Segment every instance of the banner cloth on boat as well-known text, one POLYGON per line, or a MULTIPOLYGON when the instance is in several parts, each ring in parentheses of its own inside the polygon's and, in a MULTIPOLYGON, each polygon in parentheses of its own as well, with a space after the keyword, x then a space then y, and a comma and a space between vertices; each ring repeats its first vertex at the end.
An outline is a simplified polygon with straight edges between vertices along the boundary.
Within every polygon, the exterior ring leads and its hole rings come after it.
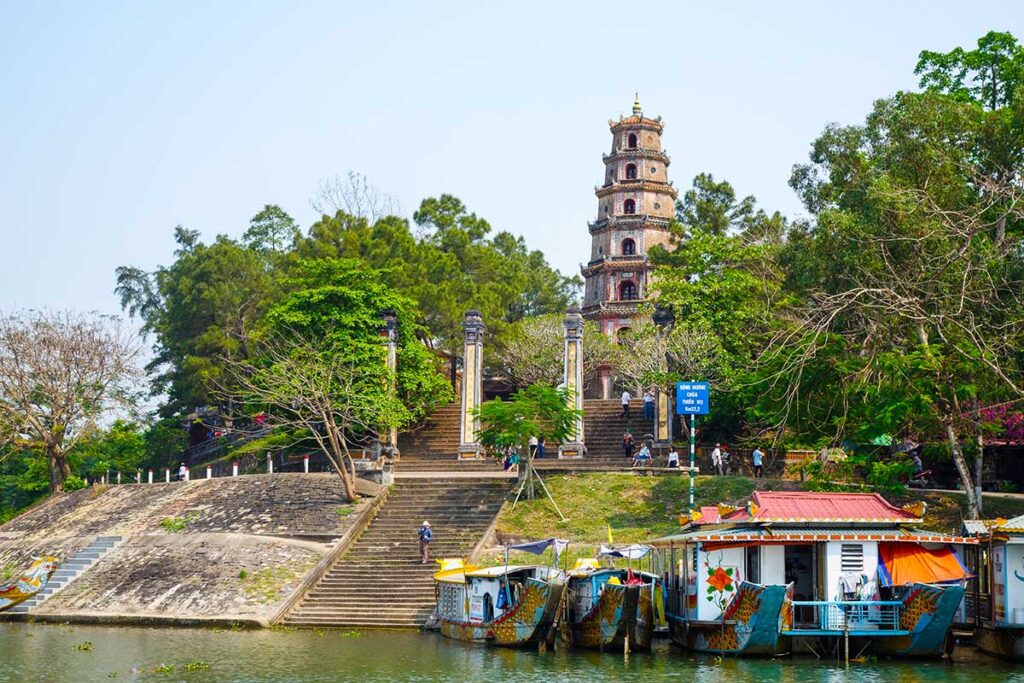
POLYGON ((618 548, 612 548, 605 545, 601 545, 599 555, 604 556, 633 559, 639 559, 647 555, 651 550, 650 546, 636 544, 618 548))
POLYGON ((536 555, 540 555, 549 547, 554 547, 555 563, 557 564, 559 558, 568 546, 569 541, 554 538, 544 540, 505 546, 506 560, 507 564, 507 554, 509 550, 516 550, 531 553, 536 555))
POLYGON ((879 556, 878 575, 881 586, 895 586, 917 583, 932 584, 964 580, 972 577, 951 546, 944 546, 935 550, 931 550, 915 543, 878 543, 879 556))

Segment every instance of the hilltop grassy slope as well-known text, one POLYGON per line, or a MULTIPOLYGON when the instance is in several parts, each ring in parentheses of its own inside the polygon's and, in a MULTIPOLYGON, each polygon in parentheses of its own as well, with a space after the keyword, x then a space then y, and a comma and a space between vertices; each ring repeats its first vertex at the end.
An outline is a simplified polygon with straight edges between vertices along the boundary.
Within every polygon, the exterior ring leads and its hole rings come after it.
MULTIPOLYGON (((499 520, 497 528, 499 543, 556 536, 581 544, 594 545, 606 542, 610 526, 615 544, 641 542, 678 531, 677 514, 687 508, 689 479, 677 474, 662 476, 641 476, 630 473, 583 473, 546 476, 544 480, 568 521, 561 522, 545 496, 532 501, 520 501, 513 510, 506 508, 499 520)), ((713 505, 720 502, 743 505, 754 490, 803 490, 800 482, 776 480, 756 480, 738 476, 724 477, 696 477, 696 505, 713 505)), ((929 504, 924 527, 947 533, 959 533, 964 503, 963 495, 913 492, 891 499, 896 505, 923 499, 929 504)), ((985 517, 1011 517, 1024 513, 1024 499, 985 495, 985 517)))

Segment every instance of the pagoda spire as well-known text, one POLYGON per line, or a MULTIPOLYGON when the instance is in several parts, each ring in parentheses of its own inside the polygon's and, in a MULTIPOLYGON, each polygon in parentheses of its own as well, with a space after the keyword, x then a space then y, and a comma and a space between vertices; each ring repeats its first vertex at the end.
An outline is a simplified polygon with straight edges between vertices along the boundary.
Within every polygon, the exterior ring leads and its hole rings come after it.
POLYGON ((633 114, 638 115, 642 115, 642 110, 640 105, 638 92, 635 92, 635 98, 632 109, 633 114))

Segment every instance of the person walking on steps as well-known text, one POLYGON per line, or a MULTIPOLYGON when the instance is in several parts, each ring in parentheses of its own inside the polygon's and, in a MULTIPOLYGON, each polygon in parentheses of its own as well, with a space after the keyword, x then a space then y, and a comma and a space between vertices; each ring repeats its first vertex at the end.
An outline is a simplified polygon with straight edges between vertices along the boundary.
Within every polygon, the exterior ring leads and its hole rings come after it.
POLYGON ((754 475, 755 478, 763 478, 763 454, 757 446, 755 448, 752 454, 752 463, 754 475))
POLYGON ((719 476, 724 475, 724 471, 721 444, 717 442, 711 454, 711 464, 719 476))
POLYGON ((624 456, 627 458, 632 458, 634 443, 634 438, 628 427, 624 432, 622 439, 622 445, 624 456))
POLYGON ((655 399, 652 389, 646 389, 643 395, 643 414, 645 420, 653 420, 654 416, 654 403, 655 399))
POLYGON ((424 521, 418 533, 421 558, 421 564, 426 564, 429 560, 429 545, 432 539, 432 532, 430 523, 428 521, 424 521))
POLYGON ((622 417, 628 420, 630 417, 630 403, 632 398, 627 389, 622 392, 621 398, 622 412, 621 417, 622 417))

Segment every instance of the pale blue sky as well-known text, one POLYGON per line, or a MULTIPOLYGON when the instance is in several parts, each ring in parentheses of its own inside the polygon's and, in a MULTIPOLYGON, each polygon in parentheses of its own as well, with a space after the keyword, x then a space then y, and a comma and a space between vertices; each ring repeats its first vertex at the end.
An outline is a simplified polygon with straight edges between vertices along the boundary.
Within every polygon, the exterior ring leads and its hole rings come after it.
POLYGON ((1024 40, 1024 3, 1012 2, 634 2, 225 2, 0 2, 0 309, 31 307, 119 310, 113 292, 115 266, 128 263, 150 269, 172 259, 172 229, 178 222, 205 235, 239 235, 264 203, 278 203, 307 227, 316 217, 309 203, 320 180, 355 169, 398 197, 409 215, 424 196, 452 192, 495 226, 522 235, 566 273, 590 256, 586 223, 596 212, 593 188, 602 178, 601 154, 610 147, 607 119, 628 112, 637 90, 647 114, 664 116, 671 177, 682 190, 702 170, 731 181, 741 193, 755 194, 763 206, 797 216, 801 207, 786 183, 793 163, 804 161, 811 142, 827 122, 858 123, 876 98, 917 85, 912 72, 919 50, 971 45, 988 30, 1010 30, 1024 40))

